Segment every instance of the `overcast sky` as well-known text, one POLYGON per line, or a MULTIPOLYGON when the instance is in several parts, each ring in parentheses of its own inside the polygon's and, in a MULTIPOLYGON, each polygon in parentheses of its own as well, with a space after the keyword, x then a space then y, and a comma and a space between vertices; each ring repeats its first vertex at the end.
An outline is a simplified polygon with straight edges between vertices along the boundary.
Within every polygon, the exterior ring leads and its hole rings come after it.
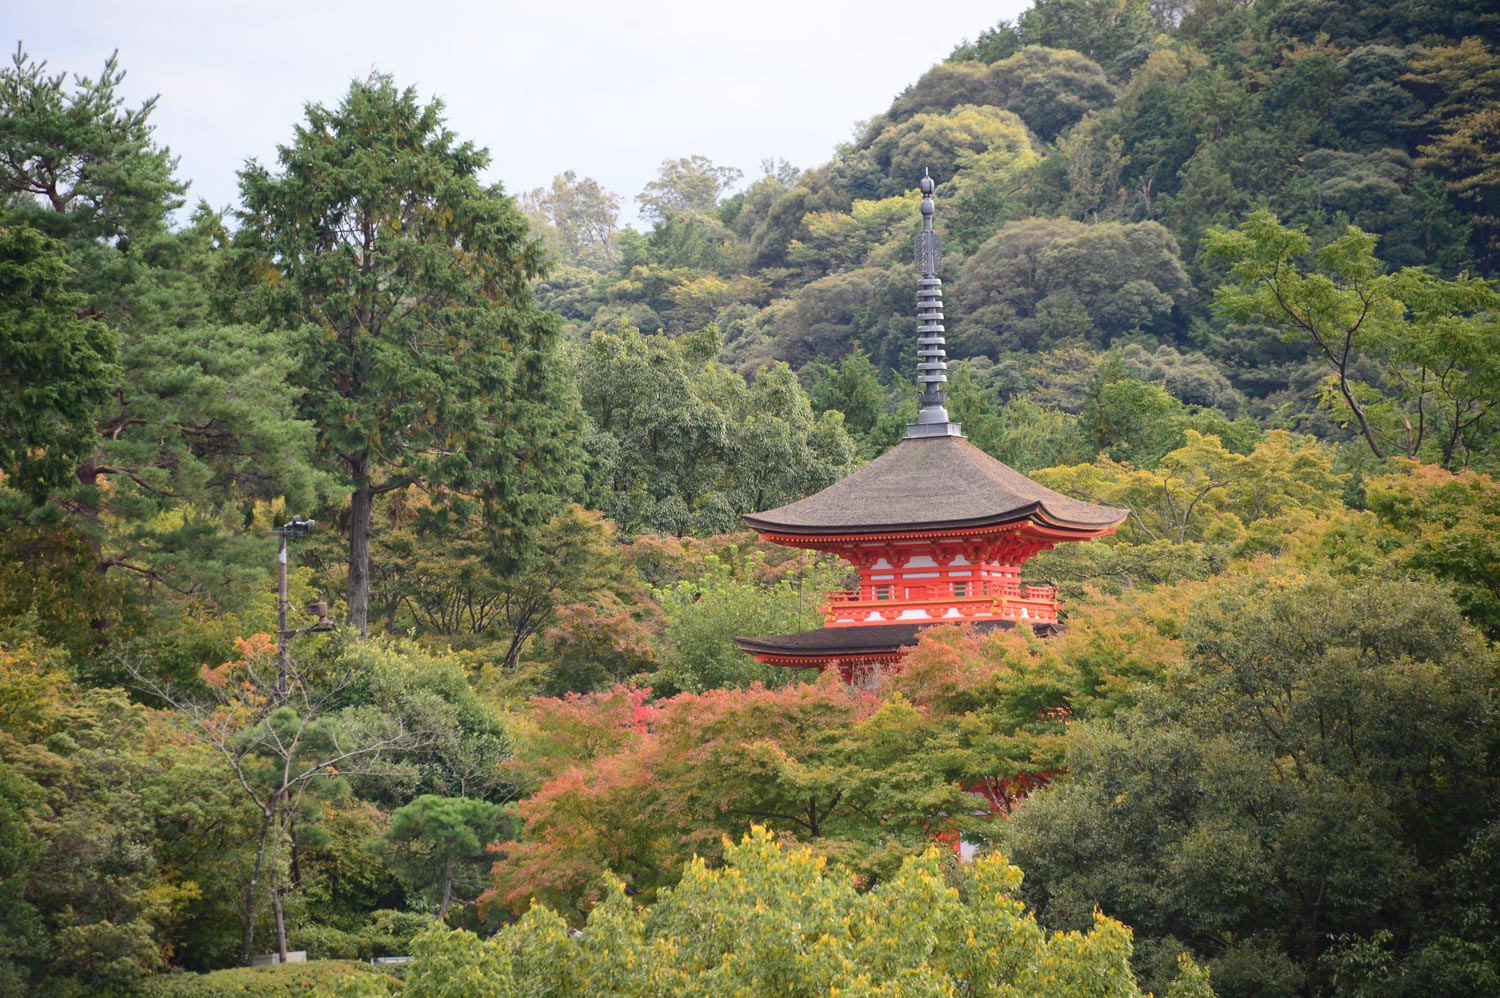
POLYGON ((178 176, 191 182, 189 196, 222 208, 237 200, 236 171, 249 157, 270 163, 309 101, 335 105, 351 80, 379 69, 427 98, 442 97, 454 133, 492 150, 491 176, 513 194, 548 184, 556 173, 571 169, 620 194, 626 222, 634 218, 634 199, 664 159, 700 154, 756 177, 762 160, 777 156, 805 169, 824 162, 860 121, 884 110, 891 99, 959 42, 1030 6, 1028 0, 953 0, 924 4, 861 0, 664 0, 651 4, 594 0, 464 3, 453 0, 306 0, 298 4, 233 0, 81 0, 63 8, 22 0, 1 0, 16 40, 51 69, 95 75, 107 54, 118 48, 131 104, 159 93, 154 120, 158 140, 180 157, 178 176))

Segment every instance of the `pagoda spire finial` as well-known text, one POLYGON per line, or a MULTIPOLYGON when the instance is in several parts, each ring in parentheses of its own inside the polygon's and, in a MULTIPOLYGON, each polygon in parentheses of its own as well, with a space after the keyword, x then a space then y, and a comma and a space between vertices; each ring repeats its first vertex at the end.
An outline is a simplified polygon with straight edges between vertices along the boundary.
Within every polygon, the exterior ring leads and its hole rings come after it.
POLYGON ((916 236, 915 255, 918 274, 917 316, 918 322, 918 384, 922 387, 921 406, 917 422, 908 426, 907 437, 962 436, 960 424, 951 423, 945 406, 946 364, 944 319, 940 275, 942 267, 940 238, 934 228, 935 203, 933 197, 936 184, 926 169, 918 185, 923 195, 920 208, 923 219, 923 231, 916 236))

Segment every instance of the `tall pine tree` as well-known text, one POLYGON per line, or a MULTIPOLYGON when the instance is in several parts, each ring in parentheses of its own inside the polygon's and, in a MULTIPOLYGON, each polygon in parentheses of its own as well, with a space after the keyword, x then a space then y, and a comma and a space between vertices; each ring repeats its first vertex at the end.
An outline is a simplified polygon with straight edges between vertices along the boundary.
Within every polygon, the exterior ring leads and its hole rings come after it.
POLYGON ((552 512, 576 461, 577 404, 555 364, 559 324, 534 305, 529 283, 542 269, 541 251, 511 199, 478 179, 489 160, 487 151, 457 140, 445 125, 440 101, 423 106, 412 89, 400 90, 387 75, 354 82, 336 110, 312 104, 291 145, 280 147, 276 172, 253 162, 240 174, 244 203, 238 242, 262 279, 257 293, 272 322, 296 333, 304 414, 317 425, 318 454, 349 488, 347 597, 350 624, 364 631, 368 615, 372 513, 378 496, 416 483, 430 489, 440 508, 455 501, 481 510, 493 530, 498 569, 523 555, 530 532, 552 512))
MULTIPOLYGON (((111 56, 96 76, 54 73, 19 47, 8 64, 0 65, 0 218, 8 277, 0 309, 10 317, 0 388, 9 435, 5 490, 25 489, 34 499, 49 498, 66 516, 67 529, 87 539, 99 578, 140 580, 142 603, 161 608, 165 591, 197 605, 247 598, 265 561, 262 537, 245 544, 245 512, 253 501, 286 496, 299 500, 318 486, 318 476, 309 473, 310 428, 293 413, 281 333, 244 325, 223 325, 210 312, 210 289, 221 232, 210 212, 201 210, 190 227, 174 232, 170 218, 186 191, 169 150, 157 144, 151 122, 155 97, 132 108, 120 92, 125 73, 111 56), (42 242, 24 235, 33 229, 51 238, 42 242)), ((114 618, 99 604, 93 622, 102 633, 114 618)), ((10 515, 0 530, 26 532, 26 525, 10 515)))

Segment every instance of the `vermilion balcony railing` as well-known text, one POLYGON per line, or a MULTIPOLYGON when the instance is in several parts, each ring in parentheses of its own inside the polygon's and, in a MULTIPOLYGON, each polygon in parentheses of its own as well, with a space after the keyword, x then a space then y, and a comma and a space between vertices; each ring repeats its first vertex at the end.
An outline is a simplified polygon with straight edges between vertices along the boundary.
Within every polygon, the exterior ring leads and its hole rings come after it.
POLYGON ((957 621, 994 618, 1041 623, 1056 623, 1059 607, 1054 586, 1030 583, 1014 584, 989 583, 990 593, 981 595, 968 595, 985 584, 963 583, 961 589, 947 583, 927 586, 894 585, 866 590, 835 590, 825 592, 826 602, 822 608, 826 626, 842 626, 928 619, 957 621))

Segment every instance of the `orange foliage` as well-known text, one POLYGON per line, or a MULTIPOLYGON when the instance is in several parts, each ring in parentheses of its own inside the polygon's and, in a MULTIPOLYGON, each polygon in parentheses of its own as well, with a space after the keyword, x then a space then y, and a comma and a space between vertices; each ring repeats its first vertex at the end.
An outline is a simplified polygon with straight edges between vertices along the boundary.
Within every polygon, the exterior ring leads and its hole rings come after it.
POLYGON ((878 703, 831 680, 776 689, 714 690, 651 703, 648 690, 623 685, 601 693, 534 699, 531 719, 518 739, 516 770, 542 786, 519 806, 526 830, 522 841, 496 844, 495 886, 480 903, 523 912, 534 898, 578 916, 593 904, 599 875, 607 868, 640 890, 652 890, 695 853, 716 853, 722 835, 785 803, 774 800, 777 767, 814 764, 836 738, 875 709, 878 703))

